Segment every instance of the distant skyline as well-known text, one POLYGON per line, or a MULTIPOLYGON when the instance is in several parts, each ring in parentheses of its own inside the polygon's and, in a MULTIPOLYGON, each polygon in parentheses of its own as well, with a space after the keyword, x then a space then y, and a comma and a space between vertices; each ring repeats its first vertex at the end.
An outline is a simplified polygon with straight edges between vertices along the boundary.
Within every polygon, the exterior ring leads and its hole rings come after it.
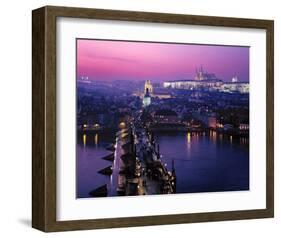
POLYGON ((184 44, 141 42, 123 41, 77 39, 77 77, 87 76, 91 80, 107 81, 120 80, 128 80, 137 81, 150 79, 153 82, 161 82, 171 80, 193 79, 195 75, 196 69, 202 66, 205 71, 216 74, 217 77, 225 81, 231 81, 232 77, 237 76, 240 81, 249 81, 249 47, 208 45, 184 44))

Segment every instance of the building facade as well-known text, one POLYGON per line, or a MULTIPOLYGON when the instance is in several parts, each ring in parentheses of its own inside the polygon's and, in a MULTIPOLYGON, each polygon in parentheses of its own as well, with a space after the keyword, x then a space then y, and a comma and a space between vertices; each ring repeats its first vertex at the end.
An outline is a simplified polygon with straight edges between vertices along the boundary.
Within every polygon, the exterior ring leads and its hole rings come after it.
POLYGON ((149 89, 147 88, 145 88, 145 93, 143 99, 143 107, 147 107, 148 106, 151 104, 151 97, 149 91, 149 89))
POLYGON ((247 82, 239 82, 237 76, 233 77, 231 81, 232 82, 224 82, 216 77, 216 75, 205 72, 202 67, 198 70, 196 70, 196 74, 194 78, 194 79, 179 80, 171 81, 166 81, 163 83, 163 87, 166 88, 178 89, 195 90, 202 90, 211 91, 226 92, 231 93, 235 92, 244 93, 249 93, 249 83, 247 82))
POLYGON ((154 113, 153 118, 155 123, 168 124, 173 124, 178 123, 179 119, 177 113, 174 111, 170 110, 166 110, 162 109, 163 110, 159 110, 154 113))

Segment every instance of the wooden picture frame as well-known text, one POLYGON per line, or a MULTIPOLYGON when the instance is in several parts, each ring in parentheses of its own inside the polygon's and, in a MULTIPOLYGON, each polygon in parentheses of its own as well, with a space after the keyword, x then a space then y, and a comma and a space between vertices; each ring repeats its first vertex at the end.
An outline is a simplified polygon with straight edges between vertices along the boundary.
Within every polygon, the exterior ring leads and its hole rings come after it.
POLYGON ((183 15, 160 13, 139 12, 93 9, 47 6, 32 11, 32 227, 48 232, 56 231, 125 227, 170 224, 229 220, 263 218, 274 217, 274 87, 274 22, 270 20, 246 19, 208 16, 183 15), (162 215, 139 217, 116 218, 85 220, 57 221, 56 214, 56 94, 56 17, 100 19, 126 21, 180 24, 227 27, 261 29, 266 30, 266 209, 231 211, 168 215, 162 215))

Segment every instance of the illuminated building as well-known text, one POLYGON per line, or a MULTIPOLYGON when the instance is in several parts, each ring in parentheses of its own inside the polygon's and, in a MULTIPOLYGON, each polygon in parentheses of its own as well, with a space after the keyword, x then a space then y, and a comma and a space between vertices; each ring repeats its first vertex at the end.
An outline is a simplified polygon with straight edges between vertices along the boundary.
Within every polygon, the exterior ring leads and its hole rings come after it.
POLYGON ((231 82, 226 82, 221 85, 220 90, 222 92, 234 92, 245 93, 249 93, 249 83, 247 82, 239 82, 239 81, 237 76, 236 76, 232 78, 231 82))
POLYGON ((145 82, 144 91, 145 95, 148 89, 148 92, 151 96, 153 93, 153 87, 150 80, 146 80, 145 82))
POLYGON ((204 71, 202 67, 202 65, 199 70, 196 69, 195 81, 206 81, 215 80, 213 81, 219 80, 217 79, 215 74, 212 74, 205 72, 204 71))
POLYGON ((201 81, 191 80, 179 80, 177 81, 168 81, 164 82, 163 86, 166 88, 179 89, 184 89, 191 90, 202 89, 213 90, 217 89, 222 85, 222 81, 218 80, 205 80, 201 81))
POLYGON ((144 107, 146 107, 150 105, 151 103, 151 97, 153 92, 153 88, 151 83, 150 80, 146 80, 145 82, 144 89, 143 104, 144 107))
POLYGON ((172 123, 177 123, 178 121, 178 116, 176 112, 171 110, 166 110, 162 109, 164 110, 159 110, 155 112, 153 118, 154 118, 154 122, 157 123, 166 123, 164 124, 169 123, 167 124, 172 123))
POLYGON ((151 103, 151 99, 150 95, 149 90, 148 88, 145 88, 146 91, 143 98, 143 106, 146 107, 150 105, 151 103))
POLYGON ((204 72, 202 67, 198 70, 200 71, 196 70, 196 74, 194 79, 185 80, 167 81, 163 83, 164 88, 183 89, 192 90, 201 89, 205 89, 210 90, 217 89, 223 84, 222 80, 220 80, 214 75, 216 74, 211 74, 204 72))
POLYGON ((234 83, 239 81, 238 80, 237 76, 236 76, 232 78, 232 82, 234 83))
POLYGON ((192 90, 196 90, 201 89, 199 90, 215 91, 232 93, 234 92, 245 93, 249 93, 249 83, 247 82, 239 82, 237 76, 233 77, 231 81, 232 82, 224 82, 216 77, 215 74, 212 74, 204 72, 202 66, 199 71, 197 70, 196 69, 196 74, 194 79, 184 80, 169 81, 165 81, 163 84, 164 88, 181 89, 192 90))
POLYGON ((231 92, 229 93, 234 92, 245 93, 249 93, 249 83, 247 82, 226 82, 222 84, 219 90, 219 91, 224 92, 231 92))
POLYGON ((146 80, 144 86, 144 91, 137 91, 133 93, 133 95, 139 97, 143 99, 145 95, 147 90, 151 98, 154 97, 160 99, 166 99, 171 98, 171 95, 168 89, 162 88, 159 85, 155 84, 156 85, 156 89, 155 86, 154 88, 150 80, 146 80))
POLYGON ((244 131, 249 130, 249 124, 244 123, 240 123, 239 128, 240 130, 244 131))

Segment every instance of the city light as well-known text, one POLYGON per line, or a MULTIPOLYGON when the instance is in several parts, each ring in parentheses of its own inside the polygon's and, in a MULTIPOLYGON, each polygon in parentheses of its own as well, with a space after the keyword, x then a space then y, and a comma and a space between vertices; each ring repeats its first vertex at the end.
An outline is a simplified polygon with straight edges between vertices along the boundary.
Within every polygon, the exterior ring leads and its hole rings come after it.
POLYGON ((86 146, 86 142, 87 138, 86 134, 83 134, 83 142, 84 148, 86 146))
POLYGON ((191 135, 189 131, 187 134, 187 143, 190 144, 191 142, 191 135))
POLYGON ((120 128, 124 129, 126 127, 126 123, 125 122, 121 122, 119 125, 120 128))
POLYGON ((97 145, 98 143, 98 136, 97 132, 94 136, 94 144, 97 145))

